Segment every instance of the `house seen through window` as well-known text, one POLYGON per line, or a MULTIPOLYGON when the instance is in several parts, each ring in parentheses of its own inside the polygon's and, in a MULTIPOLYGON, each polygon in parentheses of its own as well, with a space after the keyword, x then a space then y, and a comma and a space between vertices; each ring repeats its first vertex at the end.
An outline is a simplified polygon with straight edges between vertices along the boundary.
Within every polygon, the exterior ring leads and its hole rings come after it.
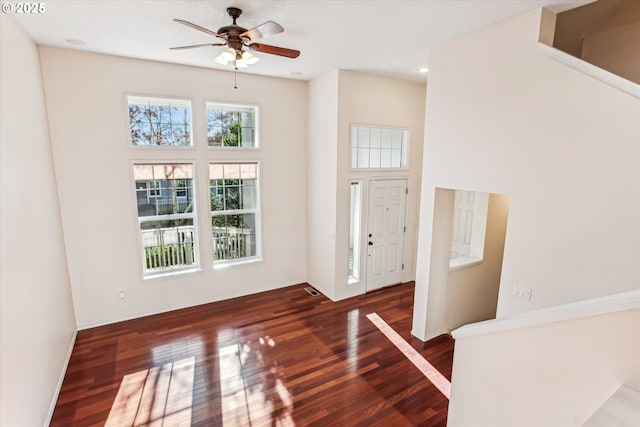
POLYGON ((187 270, 198 266, 195 196, 192 164, 165 164, 137 163, 133 165, 139 228, 142 250, 143 275, 147 277, 155 275, 187 270))

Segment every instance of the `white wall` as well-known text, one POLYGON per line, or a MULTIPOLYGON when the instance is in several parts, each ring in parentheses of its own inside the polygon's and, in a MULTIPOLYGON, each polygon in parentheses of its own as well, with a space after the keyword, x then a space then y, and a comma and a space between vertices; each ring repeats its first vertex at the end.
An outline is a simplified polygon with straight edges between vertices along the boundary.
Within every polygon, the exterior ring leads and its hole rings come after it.
POLYGON ((554 427, 581 426, 624 383, 637 389, 640 385, 638 362, 640 343, 640 310, 636 309, 578 319, 555 322, 536 326, 456 339, 451 396, 448 415, 448 427, 475 427, 480 426, 503 427, 554 427))
POLYGON ((238 74, 238 89, 233 89, 233 73, 220 71, 51 48, 41 48, 41 55, 66 246, 77 321, 81 328, 262 291, 302 282, 306 280, 306 197, 306 83, 298 81, 238 74), (263 262, 214 270, 207 199, 208 189, 207 164, 209 160, 237 160, 240 156, 232 150, 215 150, 206 147, 205 101, 259 104, 260 110, 261 148, 249 154, 261 164, 261 206, 263 262), (138 252, 137 217, 130 161, 146 159, 195 161, 197 176, 196 183, 202 272, 143 281, 138 252), (179 150, 168 149, 146 150, 128 146, 128 119, 125 94, 180 97, 192 100, 195 148, 179 150), (126 300, 120 301, 119 290, 126 292, 126 300))
POLYGON ((307 281, 326 296, 334 300, 336 299, 334 279, 335 273, 336 217, 337 145, 338 107, 338 71, 334 71, 308 82, 308 143, 307 196, 308 210, 307 281))
POLYGON ((509 221, 505 247, 497 317, 638 288, 640 281, 640 154, 640 101, 541 54, 537 47, 541 11, 532 11, 431 49, 419 239, 413 333, 419 337, 425 337, 427 297, 429 282, 435 187, 458 188, 510 195, 509 221), (532 289, 531 302, 510 294, 514 283, 532 289))
POLYGON ((1 39, 0 72, 0 100, 1 197, 0 208, 1 225, 0 310, 1 351, 0 364, 0 426, 35 426, 45 424, 76 331, 55 179, 37 47, 9 15, 0 16, 1 39))
MULTIPOLYGON (((374 178, 407 178, 409 193, 407 205, 407 236, 405 244, 405 269, 403 281, 414 280, 417 228, 417 217, 424 129, 424 113, 425 85, 357 72, 340 70, 329 73, 309 82, 309 89, 308 212, 308 282, 334 301, 361 294, 366 291, 364 281, 348 285, 348 258, 350 203, 350 179, 363 180, 363 222, 366 228, 367 180, 374 178), (407 128, 410 132, 408 170, 381 171, 365 171, 351 170, 350 124, 364 124, 374 126, 407 128)), ((366 251, 362 255, 362 271, 364 277, 366 270, 366 251)))
POLYGON ((495 318, 509 205, 508 197, 503 195, 489 194, 486 229, 484 242, 482 263, 451 271, 449 267, 453 221, 455 190, 438 188, 435 192, 435 205, 431 265, 438 267, 431 270, 425 339, 429 339, 452 330, 465 324, 472 323, 495 318))
MULTIPOLYGON (((338 140, 337 169, 338 173, 336 190, 337 204, 335 260, 336 269, 334 278, 336 299, 343 299, 365 292, 365 282, 348 285, 348 257, 350 194, 350 179, 360 179, 364 181, 363 190, 365 197, 363 201, 364 213, 363 224, 366 228, 367 201, 366 197, 368 185, 365 180, 376 178, 406 178, 408 182, 408 191, 406 217, 407 232, 405 240, 403 281, 410 281, 415 279, 415 269, 420 183, 422 168, 422 153, 424 137, 424 114, 426 91, 425 85, 358 72, 342 70, 339 73, 339 103, 337 136, 338 140), (350 130, 351 124, 362 124, 374 126, 404 128, 409 130, 409 170, 393 171, 360 171, 351 169, 351 147, 350 130)), ((361 261, 366 264, 366 246, 361 261)), ((363 277, 366 272, 366 265, 363 265, 363 277)))

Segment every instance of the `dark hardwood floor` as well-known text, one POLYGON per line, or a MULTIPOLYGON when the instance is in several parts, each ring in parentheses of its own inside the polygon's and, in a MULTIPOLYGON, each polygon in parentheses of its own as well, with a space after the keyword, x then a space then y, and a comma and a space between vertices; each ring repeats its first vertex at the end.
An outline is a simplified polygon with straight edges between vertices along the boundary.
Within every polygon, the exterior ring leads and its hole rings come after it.
POLYGON ((304 289, 307 285, 298 285, 254 295, 179 310, 79 332, 50 426, 178 426, 418 426, 446 426, 448 400, 365 316, 374 311, 450 381, 453 355, 453 340, 445 335, 424 343, 410 336, 414 284, 407 283, 335 303, 322 296, 311 296, 304 289))

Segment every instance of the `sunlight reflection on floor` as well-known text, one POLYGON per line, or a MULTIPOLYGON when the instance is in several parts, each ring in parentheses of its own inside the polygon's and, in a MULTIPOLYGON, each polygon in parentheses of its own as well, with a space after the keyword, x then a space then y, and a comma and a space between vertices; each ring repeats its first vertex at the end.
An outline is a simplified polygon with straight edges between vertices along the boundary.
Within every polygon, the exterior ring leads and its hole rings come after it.
POLYGON ((193 392, 195 356, 126 375, 122 381, 105 426, 189 426, 191 422, 191 411, 193 392))
POLYGON ((292 417, 293 406, 290 393, 284 383, 284 377, 281 369, 276 360, 271 357, 272 349, 276 345, 273 338, 267 336, 259 338, 258 342, 243 345, 237 344, 219 348, 220 380, 222 396, 223 426, 295 426, 292 417))
POLYGON ((450 381, 446 378, 419 353, 382 319, 375 313, 371 313, 366 316, 393 344, 419 369, 430 382, 435 385, 448 400, 450 397, 450 393, 451 385, 450 381))

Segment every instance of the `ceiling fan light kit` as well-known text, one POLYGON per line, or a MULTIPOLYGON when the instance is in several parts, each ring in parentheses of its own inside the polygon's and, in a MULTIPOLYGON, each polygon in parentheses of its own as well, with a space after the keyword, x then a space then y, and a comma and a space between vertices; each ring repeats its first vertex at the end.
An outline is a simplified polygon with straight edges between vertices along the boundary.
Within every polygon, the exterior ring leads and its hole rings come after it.
POLYGON ((259 58, 248 50, 290 58, 295 58, 299 56, 300 52, 296 50, 281 47, 255 43, 257 40, 281 33, 285 30, 278 24, 272 21, 268 21, 258 26, 248 30, 238 25, 236 21, 242 13, 241 9, 234 7, 228 7, 227 12, 234 22, 230 25, 221 27, 216 32, 184 20, 174 19, 174 21, 223 40, 225 43, 212 43, 175 47, 170 49, 179 50, 209 46, 227 46, 227 48, 215 58, 214 62, 225 66, 231 63, 235 70, 247 67, 258 62, 259 58))

